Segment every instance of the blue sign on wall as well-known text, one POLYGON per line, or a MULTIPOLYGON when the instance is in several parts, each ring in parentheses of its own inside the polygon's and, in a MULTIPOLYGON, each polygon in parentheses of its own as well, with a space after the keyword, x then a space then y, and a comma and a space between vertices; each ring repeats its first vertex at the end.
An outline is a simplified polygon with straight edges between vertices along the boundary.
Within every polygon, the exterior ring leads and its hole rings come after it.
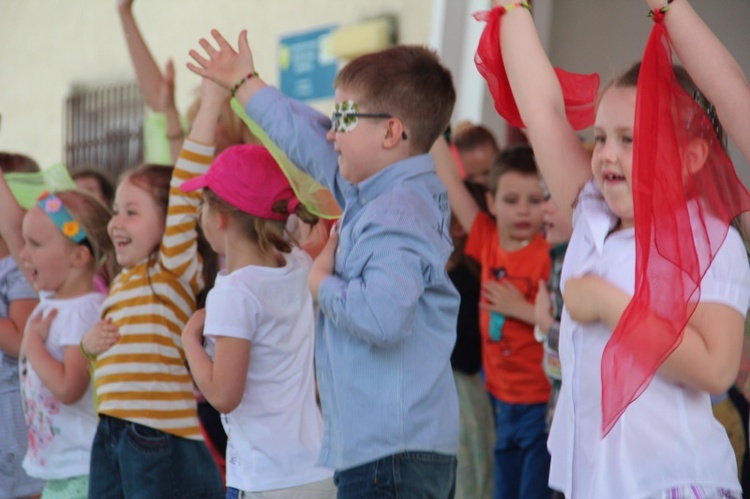
POLYGON ((285 95, 298 100, 311 100, 331 97, 334 95, 333 82, 338 69, 338 61, 327 51, 327 39, 335 25, 303 33, 287 36, 281 38, 278 52, 280 73, 280 89, 285 95))

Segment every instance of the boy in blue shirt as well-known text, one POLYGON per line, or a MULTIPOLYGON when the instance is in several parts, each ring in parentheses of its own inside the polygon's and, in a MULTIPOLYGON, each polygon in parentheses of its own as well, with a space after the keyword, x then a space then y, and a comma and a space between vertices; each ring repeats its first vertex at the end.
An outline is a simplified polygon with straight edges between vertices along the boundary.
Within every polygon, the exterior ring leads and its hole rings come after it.
POLYGON ((316 343, 316 367, 325 424, 325 436, 319 465, 334 467, 338 497, 366 497, 378 493, 395 497, 453 497, 458 441, 458 403, 449 360, 454 343, 459 298, 444 269, 452 248, 449 229, 450 212, 447 195, 428 150, 447 126, 456 99, 451 75, 432 52, 422 47, 399 46, 357 58, 347 64, 335 78, 335 110, 332 121, 265 84, 256 73, 244 30, 240 35, 237 53, 216 30, 211 32, 219 48, 201 39, 207 58, 194 51, 189 53, 200 66, 189 64, 189 69, 231 90, 247 112, 294 163, 329 188, 344 211, 338 232, 334 233, 312 269, 308 283, 320 306, 316 343))

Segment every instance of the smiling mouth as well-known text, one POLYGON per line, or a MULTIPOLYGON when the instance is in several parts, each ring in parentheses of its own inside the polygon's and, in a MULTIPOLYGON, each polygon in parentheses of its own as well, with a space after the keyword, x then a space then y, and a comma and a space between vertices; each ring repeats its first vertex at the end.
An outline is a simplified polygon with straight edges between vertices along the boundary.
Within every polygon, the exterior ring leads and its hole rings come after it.
POLYGON ((603 180, 608 182, 613 181, 624 181, 625 177, 622 175, 620 175, 612 173, 607 173, 603 175, 603 180))
POLYGON ((119 240, 115 242, 115 248, 116 250, 120 250, 126 247, 130 244, 130 241, 128 240, 119 240))

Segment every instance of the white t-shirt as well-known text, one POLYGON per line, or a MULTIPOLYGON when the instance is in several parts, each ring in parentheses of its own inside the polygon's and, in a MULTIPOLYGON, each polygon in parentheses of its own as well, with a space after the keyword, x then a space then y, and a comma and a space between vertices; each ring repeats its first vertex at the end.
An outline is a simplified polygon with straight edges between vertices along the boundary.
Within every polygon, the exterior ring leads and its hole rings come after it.
MULTIPOLYGON (((60 403, 42 382, 28 361, 22 357, 20 361, 21 381, 29 439, 29 446, 22 465, 29 475, 47 480, 68 478, 89 474, 91 448, 97 425, 93 399, 93 389, 90 383, 84 395, 75 403, 68 405, 60 403)), ((45 316, 52 309, 57 309, 57 315, 51 325, 46 344, 47 349, 54 358, 62 362, 65 347, 78 348, 82 338, 100 319, 100 306, 106 296, 97 292, 69 299, 51 299, 49 293, 40 293, 40 300, 31 317, 41 311, 45 316)))
MULTIPOLYGON (((708 393, 692 390, 664 378, 657 373, 641 396, 630 404, 607 436, 601 439, 601 362, 603 350, 613 331, 601 323, 584 325, 574 322, 565 309, 562 319, 559 348, 562 367, 562 387, 551 428, 548 445, 551 455, 550 485, 570 498, 614 497, 639 498, 676 486, 701 485, 740 491, 734 454, 725 430, 714 418, 708 393)), ((568 247, 562 274, 562 287, 568 278, 590 273, 604 278, 630 294, 634 292, 635 270, 635 241, 633 228, 607 234, 616 221, 603 200, 598 198, 598 186, 589 182, 582 192, 574 216, 574 232, 568 247)), ((737 232, 731 229, 701 284, 701 302, 724 303, 745 315, 750 299, 750 272, 744 247, 737 232)), ((717 329, 714 334, 726 333, 717 329)))
POLYGON ((323 433, 321 415, 315 401, 315 380, 313 364, 314 338, 314 321, 312 299, 307 287, 307 279, 311 263, 310 256, 296 248, 286 256, 286 265, 281 268, 247 266, 228 274, 220 273, 207 299, 204 334, 207 338, 209 353, 213 353, 213 341, 217 335, 250 340, 250 356, 245 389, 239 406, 232 412, 221 417, 228 437, 226 456, 227 470, 226 485, 245 491, 263 491, 291 487, 323 480, 332 476, 332 470, 314 466, 320 452, 323 433))

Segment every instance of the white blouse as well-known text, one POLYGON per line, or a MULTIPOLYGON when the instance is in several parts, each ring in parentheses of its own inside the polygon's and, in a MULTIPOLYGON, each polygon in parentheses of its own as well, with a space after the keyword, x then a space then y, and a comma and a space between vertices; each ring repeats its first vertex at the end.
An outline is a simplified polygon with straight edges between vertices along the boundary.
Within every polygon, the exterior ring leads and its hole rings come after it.
MULTIPOLYGON (((656 374, 644 392, 626 410, 606 438, 601 439, 601 361, 603 351, 612 331, 603 324, 578 324, 563 310, 559 345, 562 367, 562 386, 548 442, 551 455, 550 486, 563 492, 569 498, 615 497, 640 498, 674 486, 703 485, 740 491, 734 454, 724 428, 713 417, 709 394, 684 387, 656 374)), ((607 235, 617 221, 603 200, 595 183, 589 182, 582 192, 574 214, 574 232, 567 250, 562 273, 562 287, 569 277, 593 274, 606 279, 631 295, 635 291, 635 242, 633 229, 618 231, 607 235)), ((745 315, 750 301, 750 268, 742 240, 734 229, 730 229, 726 239, 701 284, 701 302, 723 303, 745 315)))

